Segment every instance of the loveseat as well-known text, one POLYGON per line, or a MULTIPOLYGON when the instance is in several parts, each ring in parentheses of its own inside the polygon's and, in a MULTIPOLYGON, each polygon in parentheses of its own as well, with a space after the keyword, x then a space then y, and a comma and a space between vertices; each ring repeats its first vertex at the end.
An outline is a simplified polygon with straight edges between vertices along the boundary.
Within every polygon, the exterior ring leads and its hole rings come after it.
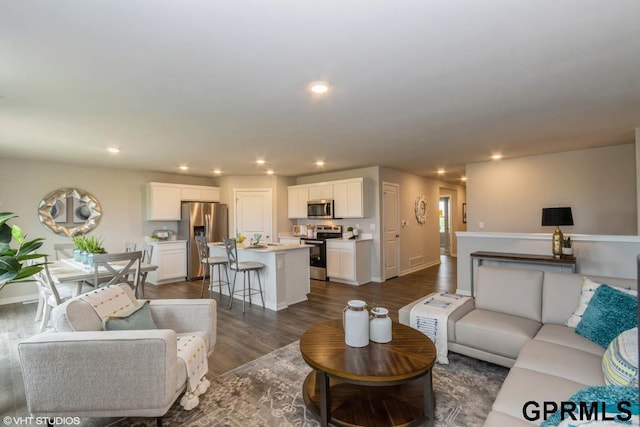
MULTIPOLYGON (((546 402, 563 402, 583 387, 605 384, 602 364, 605 348, 576 333, 574 328, 564 325, 578 307, 585 277, 578 274, 551 272, 530 269, 489 266, 481 266, 477 271, 476 296, 449 315, 447 326, 448 350, 511 368, 485 422, 485 427, 522 426, 538 425, 544 420, 542 416, 527 422, 524 415, 525 404, 532 401, 541 406, 546 402)), ((595 282, 629 288, 638 289, 636 280, 605 277, 590 277, 595 282)), ((425 298, 421 298, 399 310, 399 322, 409 325, 411 308, 425 298)), ((535 418, 535 406, 529 405, 528 418, 535 418)))
MULTIPOLYGON (((177 356, 177 336, 184 334, 201 336, 204 340, 208 355, 212 353, 216 340, 216 301, 207 299, 151 300, 148 307, 156 329, 144 330, 103 330, 103 322, 90 305, 79 296, 54 308, 51 315, 54 331, 38 334, 20 343, 18 347, 23 375, 28 409, 32 416, 67 417, 162 417, 185 390, 187 380, 185 362, 177 356)), ((135 299, 129 285, 119 285, 130 297, 135 299)))

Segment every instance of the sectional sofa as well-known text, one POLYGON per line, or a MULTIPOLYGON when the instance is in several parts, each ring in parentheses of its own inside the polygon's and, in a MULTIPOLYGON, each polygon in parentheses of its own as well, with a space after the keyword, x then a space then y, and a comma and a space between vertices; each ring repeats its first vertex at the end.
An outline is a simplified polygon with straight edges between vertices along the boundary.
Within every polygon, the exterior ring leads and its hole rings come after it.
MULTIPOLYGON (((448 350, 511 368, 486 420, 485 427, 522 426, 538 425, 545 419, 535 414, 536 404, 524 405, 528 402, 536 402, 539 410, 545 402, 563 402, 583 387, 605 384, 602 366, 604 348, 576 333, 574 328, 564 325, 578 307, 585 277, 579 274, 548 272, 531 269, 483 266, 478 269, 475 298, 460 307, 449 316, 447 326, 448 350)), ((637 289, 637 280, 602 277, 591 277, 591 281, 627 288, 637 289)), ((400 309, 399 322, 409 325, 411 308, 422 298, 400 309)))

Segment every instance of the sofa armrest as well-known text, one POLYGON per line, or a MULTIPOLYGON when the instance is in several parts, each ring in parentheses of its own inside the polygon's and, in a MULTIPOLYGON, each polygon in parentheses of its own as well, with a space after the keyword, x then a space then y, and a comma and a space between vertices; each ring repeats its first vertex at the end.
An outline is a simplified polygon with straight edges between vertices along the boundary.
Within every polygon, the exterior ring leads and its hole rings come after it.
POLYGON ((177 384, 177 358, 176 335, 173 330, 143 330, 131 331, 65 332, 38 334, 18 344, 25 389, 25 393, 29 411, 34 415, 100 416, 113 410, 125 411, 131 409, 153 413, 167 407, 175 399, 177 384))
POLYGON ((216 343, 217 311, 216 301, 212 299, 168 299, 166 300, 159 299, 155 300, 150 300, 149 304, 154 322, 158 328, 165 329, 171 329, 179 333, 184 333, 198 331, 203 331, 209 336, 209 353, 211 353, 216 343))
POLYGON ((456 342, 455 327, 456 322, 465 316, 470 312, 475 309, 475 300, 476 299, 472 298, 459 307, 458 307, 449 315, 447 323, 447 342, 456 342))

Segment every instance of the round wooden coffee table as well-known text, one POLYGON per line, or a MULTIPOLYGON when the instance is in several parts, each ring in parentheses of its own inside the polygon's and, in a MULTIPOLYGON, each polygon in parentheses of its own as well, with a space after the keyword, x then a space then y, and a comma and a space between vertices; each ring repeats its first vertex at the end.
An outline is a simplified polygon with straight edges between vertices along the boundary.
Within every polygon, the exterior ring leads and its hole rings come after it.
POLYGON ((433 393, 431 369, 436 359, 436 349, 431 340, 419 331, 396 322, 392 323, 392 342, 384 344, 370 342, 368 346, 360 348, 349 347, 345 344, 342 320, 332 320, 314 326, 307 330, 300 339, 300 351, 305 361, 314 369, 306 378, 303 387, 303 395, 307 408, 320 417, 322 426, 330 424, 342 426, 388 426, 433 425, 435 404, 433 393))

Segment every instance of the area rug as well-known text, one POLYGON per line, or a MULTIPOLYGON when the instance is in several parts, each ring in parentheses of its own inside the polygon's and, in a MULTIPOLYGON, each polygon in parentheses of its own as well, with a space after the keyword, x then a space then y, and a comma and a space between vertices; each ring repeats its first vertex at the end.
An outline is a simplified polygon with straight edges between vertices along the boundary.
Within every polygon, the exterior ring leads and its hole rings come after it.
MULTIPOLYGON (((210 389, 202 396, 199 407, 187 412, 176 403, 163 418, 163 426, 219 426, 266 427, 277 426, 314 427, 320 425, 318 418, 306 408, 302 395, 302 383, 311 369, 300 356, 299 345, 297 341, 213 379, 210 389)), ((489 412, 498 391, 508 372, 505 368, 452 353, 449 357, 450 365, 435 365, 433 372, 433 382, 436 399, 436 426, 481 426, 489 412)), ((155 419, 124 419, 112 425, 123 426, 156 426, 155 419)))

